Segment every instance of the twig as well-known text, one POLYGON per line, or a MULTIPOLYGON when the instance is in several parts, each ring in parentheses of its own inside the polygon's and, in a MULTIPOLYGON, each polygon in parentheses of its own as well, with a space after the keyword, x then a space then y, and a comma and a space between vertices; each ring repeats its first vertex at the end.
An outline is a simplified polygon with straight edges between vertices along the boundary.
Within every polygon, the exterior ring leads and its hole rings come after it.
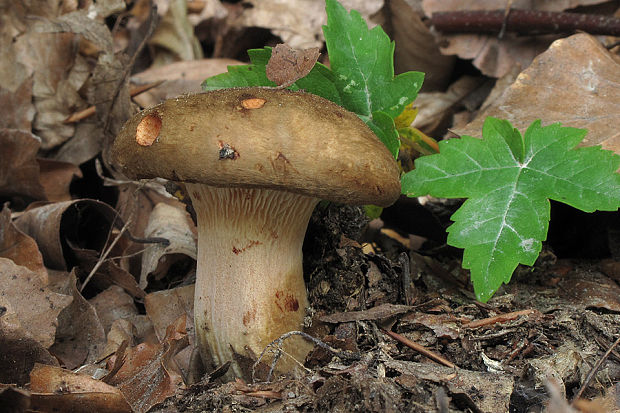
POLYGON ((457 366, 453 363, 441 356, 424 347, 421 345, 414 342, 399 334, 392 331, 381 328, 380 329, 383 333, 396 340, 408 347, 433 360, 448 367, 453 368, 457 368, 457 366))
MULTIPOLYGON (((65 119, 63 122, 65 124, 78 122, 95 114, 96 112, 96 106, 93 105, 87 108, 77 112, 75 112, 65 119)), ((134 97, 142 93, 160 85, 165 81, 162 80, 160 81, 151 83, 143 85, 132 86, 130 90, 130 96, 134 97)))
POLYGON ((491 317, 470 322, 462 325, 465 328, 476 328, 497 323, 500 323, 513 320, 523 315, 528 315, 533 314, 538 312, 537 310, 531 309, 522 310, 509 313, 505 313, 501 314, 491 317))
POLYGON ((131 220, 127 220, 115 238, 105 250, 97 262, 88 275, 80 288, 80 292, 82 292, 88 283, 105 260, 116 244, 120 239, 125 231, 126 231, 131 220))
POLYGON ((612 352, 620 343, 620 335, 613 344, 609 348, 605 353, 597 362, 592 368, 588 374, 586 378, 579 389, 579 390, 572 399, 571 404, 572 406, 578 400, 579 400, 582 394, 588 386, 590 382, 602 365, 612 352))
MULTIPOLYGON (((276 346, 274 353, 274 359, 271 364, 266 381, 269 382, 278 361, 284 352, 282 346, 283 341, 294 335, 298 335, 331 353, 333 355, 342 359, 349 360, 360 360, 362 356, 358 353, 338 350, 330 346, 326 343, 301 331, 291 331, 282 335, 278 338, 274 340, 268 345, 264 349, 252 367, 252 381, 255 382, 255 370, 262 360, 266 353, 276 346)), ((289 356, 299 363, 294 357, 289 356)))
POLYGON ((601 15, 543 11, 510 9, 506 16, 506 10, 489 10, 483 11, 477 10, 446 12, 437 12, 432 14, 431 21, 436 30, 446 33, 501 33, 504 26, 506 31, 513 32, 523 35, 531 35, 583 31, 595 35, 620 36, 620 18, 601 15))

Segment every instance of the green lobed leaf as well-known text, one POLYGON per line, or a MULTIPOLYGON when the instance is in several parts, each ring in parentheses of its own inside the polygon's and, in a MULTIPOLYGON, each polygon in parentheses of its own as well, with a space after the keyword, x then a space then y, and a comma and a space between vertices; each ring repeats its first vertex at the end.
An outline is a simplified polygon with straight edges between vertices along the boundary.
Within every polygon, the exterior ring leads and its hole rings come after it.
POLYGON ((342 103, 344 107, 360 115, 371 116, 376 112, 382 112, 394 119, 415 99, 424 79, 424 74, 420 72, 407 72, 394 77, 393 57, 394 53, 394 44, 379 25, 369 30, 364 18, 355 9, 348 13, 344 7, 335 0, 326 0, 327 24, 323 28, 330 59, 331 70, 336 74, 336 84, 341 93, 342 103))
POLYGON ((483 127, 483 139, 466 136, 439 142, 440 154, 418 158, 415 162, 415 169, 402 177, 402 191, 409 196, 429 195, 451 198, 469 198, 451 218, 455 222, 448 229, 448 244, 464 249, 463 267, 470 270, 476 296, 482 301, 488 300, 502 283, 507 283, 518 263, 533 265, 547 236, 550 206, 549 199, 563 202, 587 212, 598 210, 616 211, 620 205, 620 174, 616 173, 620 165, 620 157, 599 147, 574 147, 585 138, 586 131, 555 124, 543 127, 540 121, 533 122, 523 136, 506 121, 488 117, 483 127))

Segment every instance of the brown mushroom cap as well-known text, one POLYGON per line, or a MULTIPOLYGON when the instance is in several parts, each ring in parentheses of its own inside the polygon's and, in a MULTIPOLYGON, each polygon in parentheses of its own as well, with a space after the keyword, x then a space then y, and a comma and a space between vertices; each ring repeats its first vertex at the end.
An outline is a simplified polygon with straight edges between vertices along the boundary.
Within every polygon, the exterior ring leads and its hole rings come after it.
POLYGON ((202 183, 219 187, 240 187, 277 189, 342 203, 388 206, 396 200, 400 193, 399 169, 391 154, 365 123, 354 114, 327 100, 312 94, 276 89, 254 87, 248 88, 225 89, 171 99, 137 114, 126 123, 113 144, 112 159, 129 178, 136 179, 162 177, 173 181, 202 183))

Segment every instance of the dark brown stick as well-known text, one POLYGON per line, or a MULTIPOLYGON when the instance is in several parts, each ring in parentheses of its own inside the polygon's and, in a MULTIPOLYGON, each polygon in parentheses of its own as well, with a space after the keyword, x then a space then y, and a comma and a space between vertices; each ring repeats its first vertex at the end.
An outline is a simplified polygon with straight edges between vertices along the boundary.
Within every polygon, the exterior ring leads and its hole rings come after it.
POLYGON ((442 12, 433 13, 431 20, 432 25, 439 31, 447 33, 499 33, 504 25, 506 31, 526 35, 558 33, 571 33, 577 31, 583 31, 595 35, 620 36, 620 18, 602 15, 526 10, 513 10, 506 15, 506 10, 472 11, 442 12))

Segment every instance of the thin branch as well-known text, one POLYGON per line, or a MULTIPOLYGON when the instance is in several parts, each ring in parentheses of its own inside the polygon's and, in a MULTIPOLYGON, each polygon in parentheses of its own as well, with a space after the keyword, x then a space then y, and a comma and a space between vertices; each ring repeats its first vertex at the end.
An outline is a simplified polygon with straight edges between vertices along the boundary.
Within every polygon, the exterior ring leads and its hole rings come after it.
POLYGON ((103 263, 116 244, 121 238, 128 227, 130 220, 127 220, 115 238, 105 250, 97 262, 88 275, 80 288, 80 292, 82 292, 93 276, 103 263))
POLYGON ((435 353, 419 344, 414 342, 399 334, 392 331, 381 328, 380 329, 383 333, 396 340, 408 347, 433 360, 448 367, 453 368, 458 368, 455 364, 446 359, 440 355, 435 353))
POLYGON ((620 36, 620 18, 603 15, 511 9, 508 14, 503 10, 437 12, 432 14, 430 21, 436 30, 446 33, 501 33, 503 28, 508 32, 515 32, 522 35, 530 35, 564 33, 573 33, 577 31, 583 31, 595 35, 620 36))
POLYGON ((579 389, 579 390, 572 399, 571 404, 572 406, 578 400, 579 400, 582 394, 588 386, 590 382, 596 374, 602 365, 612 352, 620 343, 620 335, 613 344, 609 348, 605 353, 597 362, 592 368, 588 374, 586 378, 579 389))

